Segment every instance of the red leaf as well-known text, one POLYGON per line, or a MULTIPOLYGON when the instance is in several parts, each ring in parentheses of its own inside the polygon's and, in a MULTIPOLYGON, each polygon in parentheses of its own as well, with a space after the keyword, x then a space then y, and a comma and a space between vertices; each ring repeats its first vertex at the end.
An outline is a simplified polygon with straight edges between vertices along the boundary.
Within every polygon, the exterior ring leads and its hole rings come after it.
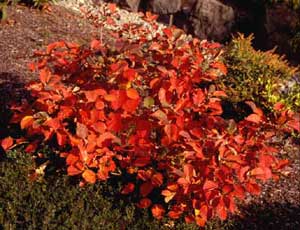
POLYGON ((245 118, 245 120, 258 124, 261 122, 261 117, 259 115, 255 114, 253 114, 249 115, 249 116, 245 118))
POLYGON ((285 105, 281 102, 277 102, 274 106, 274 110, 277 111, 281 111, 284 107, 285 109, 285 105))
POLYGON ((73 176, 77 175, 82 173, 82 171, 83 170, 79 169, 73 165, 70 165, 67 169, 67 171, 68 175, 73 176))
POLYGON ((79 159, 79 156, 78 156, 74 154, 68 154, 66 160, 67 165, 72 165, 76 163, 79 159))
POLYGON ((183 212, 180 210, 172 210, 168 212, 168 216, 173 219, 179 219, 181 216, 183 212))
POLYGON ((171 39, 173 37, 173 33, 171 28, 166 28, 164 29, 163 30, 164 34, 169 38, 167 39, 171 39))
POLYGON ((151 209, 151 210, 153 217, 155 217, 157 219, 162 219, 163 215, 164 215, 165 211, 162 205, 158 204, 155 204, 151 209))
POLYGON ((135 79, 137 75, 136 71, 133 69, 128 68, 128 69, 123 72, 123 77, 129 81, 131 81, 135 79))
POLYGON ((250 182, 246 184, 246 190, 250 193, 255 195, 259 195, 261 190, 260 191, 260 187, 259 185, 255 183, 250 183, 250 182))
POLYGON ((221 220, 225 220, 227 217, 227 213, 226 208, 224 203, 223 198, 220 198, 219 202, 216 208, 217 214, 221 220))
POLYGON ((227 75, 227 69, 225 65, 223 64, 225 63, 217 62, 213 62, 215 63, 211 63, 211 67, 215 68, 220 70, 223 75, 227 75))
POLYGON ((145 197, 151 193, 154 187, 153 186, 151 182, 147 182, 143 183, 140 187, 140 195, 143 197, 145 197))
POLYGON ((235 196, 236 196, 241 199, 244 199, 245 195, 245 191, 243 187, 240 185, 233 184, 235 185, 233 185, 234 191, 235 196))
POLYGON ((13 144, 13 138, 12 137, 8 137, 4 139, 1 141, 1 145, 2 147, 6 152, 13 144))
POLYGON ((203 190, 207 190, 205 191, 209 190, 213 190, 217 188, 218 188, 218 184, 215 182, 210 180, 206 180, 203 186, 203 190))
POLYGON ((152 203, 150 199, 148 198, 145 198, 141 199, 137 205, 139 208, 146 208, 150 207, 150 206, 152 203))
POLYGON ((88 127, 87 129, 86 125, 79 123, 77 123, 76 131, 76 135, 81 138, 84 139, 86 139, 88 135, 88 127))
POLYGON ((97 138, 97 146, 102 147, 103 142, 108 141, 106 140, 111 140, 116 143, 120 143, 121 142, 119 138, 116 137, 116 136, 109 132, 106 132, 102 134, 97 138))
POLYGON ((163 175, 160 173, 156 173, 151 177, 151 181, 154 186, 157 187, 161 186, 163 183, 163 175))
POLYGON ((175 143, 178 139, 179 134, 177 126, 174 124, 167 124, 166 126, 165 124, 164 130, 166 134, 170 141, 175 141, 175 143))
POLYGON ((147 11, 145 15, 145 21, 151 22, 156 20, 158 17, 159 16, 151 13, 152 12, 147 11))
POLYGON ((300 121, 296 119, 292 120, 291 120, 287 122, 287 126, 288 126, 293 129, 299 132, 300 132, 300 121))
POLYGON ((239 172, 238 173, 238 177, 241 182, 243 182, 245 179, 245 174, 249 171, 250 167, 248 166, 244 166, 246 167, 241 168, 239 172))
POLYGON ((96 50, 97 51, 101 50, 102 46, 101 42, 98 40, 94 39, 94 41, 93 39, 90 45, 92 50, 96 50))
POLYGON ((126 184, 123 188, 121 192, 121 194, 128 194, 133 192, 135 188, 135 185, 133 183, 130 183, 126 184))
POLYGON ((121 114, 117 113, 110 113, 109 118, 110 118, 107 122, 107 126, 108 130, 114 131, 117 132, 121 130, 122 128, 121 114))
POLYGON ((67 142, 67 136, 60 131, 58 131, 56 132, 57 142, 59 146, 64 146, 67 142))
POLYGON ((255 105, 255 103, 251 101, 246 101, 245 103, 250 106, 254 114, 258 115, 259 117, 263 117, 263 111, 255 105))
POLYGON ((138 157, 133 163, 133 166, 138 167, 143 167, 147 165, 151 162, 151 160, 150 156, 146 156, 142 157, 138 157))

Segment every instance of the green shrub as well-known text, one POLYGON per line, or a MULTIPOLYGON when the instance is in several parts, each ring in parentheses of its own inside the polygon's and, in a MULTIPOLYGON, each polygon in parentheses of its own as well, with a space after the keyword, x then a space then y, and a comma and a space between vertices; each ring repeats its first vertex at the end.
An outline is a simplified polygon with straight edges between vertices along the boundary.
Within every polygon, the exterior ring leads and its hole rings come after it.
POLYGON ((228 94, 230 102, 237 103, 252 99, 258 105, 268 111, 272 110, 274 104, 278 102, 283 102, 289 108, 295 111, 299 110, 300 106, 300 85, 296 82, 299 80, 296 73, 298 69, 290 66, 284 58, 274 53, 274 50, 268 51, 267 52, 257 51, 251 46, 252 36, 245 38, 242 34, 237 37, 234 37, 225 52, 225 59, 228 69, 228 75, 221 80, 221 84, 228 94))
POLYGON ((300 0, 268 0, 268 2, 273 4, 276 3, 284 2, 286 3, 294 9, 299 9, 300 5, 300 0))

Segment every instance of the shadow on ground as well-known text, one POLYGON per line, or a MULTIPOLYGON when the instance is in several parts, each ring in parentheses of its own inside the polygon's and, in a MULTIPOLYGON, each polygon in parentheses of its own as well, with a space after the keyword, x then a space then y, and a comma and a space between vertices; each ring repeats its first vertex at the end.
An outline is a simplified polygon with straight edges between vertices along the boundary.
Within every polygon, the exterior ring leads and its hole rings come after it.
POLYGON ((267 204, 267 203, 262 205, 256 204, 251 204, 245 207, 240 208, 243 218, 239 217, 233 217, 225 223, 226 227, 222 228, 224 224, 219 225, 220 229, 237 230, 296 230, 300 229, 300 206, 288 203, 275 203, 267 204))
POLYGON ((9 128, 8 123, 10 119, 11 114, 10 109, 10 104, 13 102, 22 103, 22 100, 27 99, 29 98, 29 94, 25 88, 25 84, 21 81, 21 77, 11 73, 5 72, 0 72, 0 127, 0 139, 6 137, 9 133, 9 128))

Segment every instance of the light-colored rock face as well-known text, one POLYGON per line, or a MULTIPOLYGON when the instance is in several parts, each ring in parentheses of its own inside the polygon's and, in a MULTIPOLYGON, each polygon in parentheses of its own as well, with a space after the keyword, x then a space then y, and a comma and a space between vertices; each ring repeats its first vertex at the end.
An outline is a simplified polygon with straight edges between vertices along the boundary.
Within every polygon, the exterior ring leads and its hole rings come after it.
POLYGON ((234 11, 231 7, 227 6, 216 0, 198 0, 194 8, 191 13, 191 20, 194 32, 197 37, 204 39, 212 39, 219 41, 221 41, 229 35, 234 22, 234 11))

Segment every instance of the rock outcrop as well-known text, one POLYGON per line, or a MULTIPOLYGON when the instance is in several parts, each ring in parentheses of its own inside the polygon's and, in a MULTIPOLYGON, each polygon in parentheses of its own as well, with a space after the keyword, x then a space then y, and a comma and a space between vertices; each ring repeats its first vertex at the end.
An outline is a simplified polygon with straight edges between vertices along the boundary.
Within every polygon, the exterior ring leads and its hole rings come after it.
POLYGON ((217 0, 198 0, 190 15, 190 21, 191 21, 194 33, 198 37, 204 39, 209 39, 218 41, 222 41, 230 35, 232 27, 234 23, 235 14, 233 9, 229 6, 225 5, 217 0))

